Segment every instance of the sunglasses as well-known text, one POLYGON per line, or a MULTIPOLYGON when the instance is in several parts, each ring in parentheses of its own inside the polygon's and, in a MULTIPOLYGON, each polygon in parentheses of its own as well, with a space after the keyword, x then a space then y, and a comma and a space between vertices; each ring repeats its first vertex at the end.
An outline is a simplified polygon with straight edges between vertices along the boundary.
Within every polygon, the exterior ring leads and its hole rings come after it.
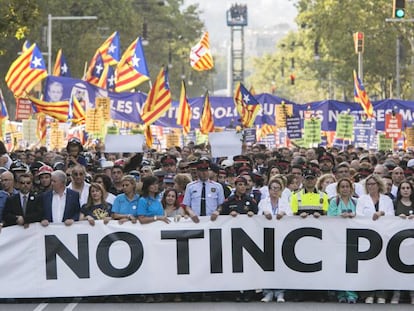
POLYGON ((81 172, 73 172, 72 175, 73 176, 77 177, 78 176, 82 176, 85 174, 81 172))

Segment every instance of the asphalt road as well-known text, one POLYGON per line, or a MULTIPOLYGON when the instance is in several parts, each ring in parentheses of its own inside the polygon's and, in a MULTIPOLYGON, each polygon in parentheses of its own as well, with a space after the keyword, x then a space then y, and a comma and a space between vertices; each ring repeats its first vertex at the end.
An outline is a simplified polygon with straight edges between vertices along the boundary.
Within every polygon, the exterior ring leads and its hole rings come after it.
POLYGON ((48 302, 30 303, 22 303, 0 304, 0 311, 11 311, 77 311, 86 310, 107 311, 120 310, 124 311, 133 310, 141 310, 150 311, 154 310, 187 311, 244 311, 271 310, 306 311, 319 310, 323 311, 346 310, 350 311, 357 310, 400 310, 413 310, 413 306, 409 304, 389 305, 391 304, 380 305, 376 304, 368 305, 362 303, 354 304, 342 304, 329 302, 325 303, 309 302, 295 302, 277 303, 273 302, 269 303, 253 302, 244 303, 230 302, 200 302, 192 303, 190 302, 170 303, 86 303, 73 301, 66 303, 52 303, 48 302))

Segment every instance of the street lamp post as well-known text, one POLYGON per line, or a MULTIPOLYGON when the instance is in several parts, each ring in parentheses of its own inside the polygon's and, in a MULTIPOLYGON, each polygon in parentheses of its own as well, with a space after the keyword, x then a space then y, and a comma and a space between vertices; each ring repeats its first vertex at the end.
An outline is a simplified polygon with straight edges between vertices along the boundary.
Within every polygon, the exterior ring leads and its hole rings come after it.
POLYGON ((51 74, 52 68, 51 64, 52 60, 52 20, 95 20, 99 17, 95 16, 53 16, 50 14, 48 14, 48 24, 47 33, 48 53, 48 73, 51 74))

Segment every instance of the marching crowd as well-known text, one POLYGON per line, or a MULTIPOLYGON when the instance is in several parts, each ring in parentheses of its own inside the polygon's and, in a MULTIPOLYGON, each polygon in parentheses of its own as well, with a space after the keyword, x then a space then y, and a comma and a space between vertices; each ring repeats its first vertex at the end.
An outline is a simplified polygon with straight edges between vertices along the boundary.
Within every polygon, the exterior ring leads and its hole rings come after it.
MULTIPOLYGON (((370 216, 374 221, 383 216, 396 216, 409 219, 414 219, 414 152, 401 150, 397 152, 376 152, 350 146, 343 150, 332 148, 268 148, 260 144, 248 146, 243 154, 228 158, 211 158, 207 145, 197 145, 190 143, 183 147, 173 147, 162 153, 152 150, 131 154, 109 154, 102 152, 98 146, 85 150, 78 139, 71 138, 65 149, 60 151, 49 151, 44 147, 34 150, 19 150, 9 153, 0 141, 0 228, 15 225, 26 228, 37 221, 43 226, 63 221, 68 227, 77 221, 86 221, 93 226, 97 220, 127 222, 146 224, 160 221, 166 223, 188 217, 197 224, 200 216, 208 216, 212 222, 222 215, 261 215, 270 220, 295 215, 302 218, 332 216, 347 218, 370 216)), ((333 299, 345 303, 387 303, 396 304, 406 299, 414 305, 414 291, 386 291, 358 292, 349 291, 323 292, 295 292, 291 299, 333 299)), ((261 302, 283 302, 289 298, 289 292, 282 289, 264 289, 260 294, 248 291, 234 294, 236 301, 248 301, 260 295, 261 302)), ((200 293, 174 296, 174 301, 200 299, 200 293)), ((146 301, 161 300, 161 295, 147 295, 146 301)), ((222 299, 221 293, 210 293, 213 300, 222 299)))

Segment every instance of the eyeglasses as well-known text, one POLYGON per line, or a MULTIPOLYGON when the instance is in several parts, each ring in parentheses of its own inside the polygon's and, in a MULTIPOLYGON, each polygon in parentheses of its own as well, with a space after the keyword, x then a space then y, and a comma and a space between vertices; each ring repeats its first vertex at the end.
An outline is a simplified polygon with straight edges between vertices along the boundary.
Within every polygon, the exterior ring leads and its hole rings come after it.
POLYGON ((279 187, 270 187, 269 190, 276 191, 278 191, 282 189, 279 187))
POLYGON ((76 176, 75 177, 79 176, 83 176, 85 174, 81 172, 72 172, 72 176, 76 176))

